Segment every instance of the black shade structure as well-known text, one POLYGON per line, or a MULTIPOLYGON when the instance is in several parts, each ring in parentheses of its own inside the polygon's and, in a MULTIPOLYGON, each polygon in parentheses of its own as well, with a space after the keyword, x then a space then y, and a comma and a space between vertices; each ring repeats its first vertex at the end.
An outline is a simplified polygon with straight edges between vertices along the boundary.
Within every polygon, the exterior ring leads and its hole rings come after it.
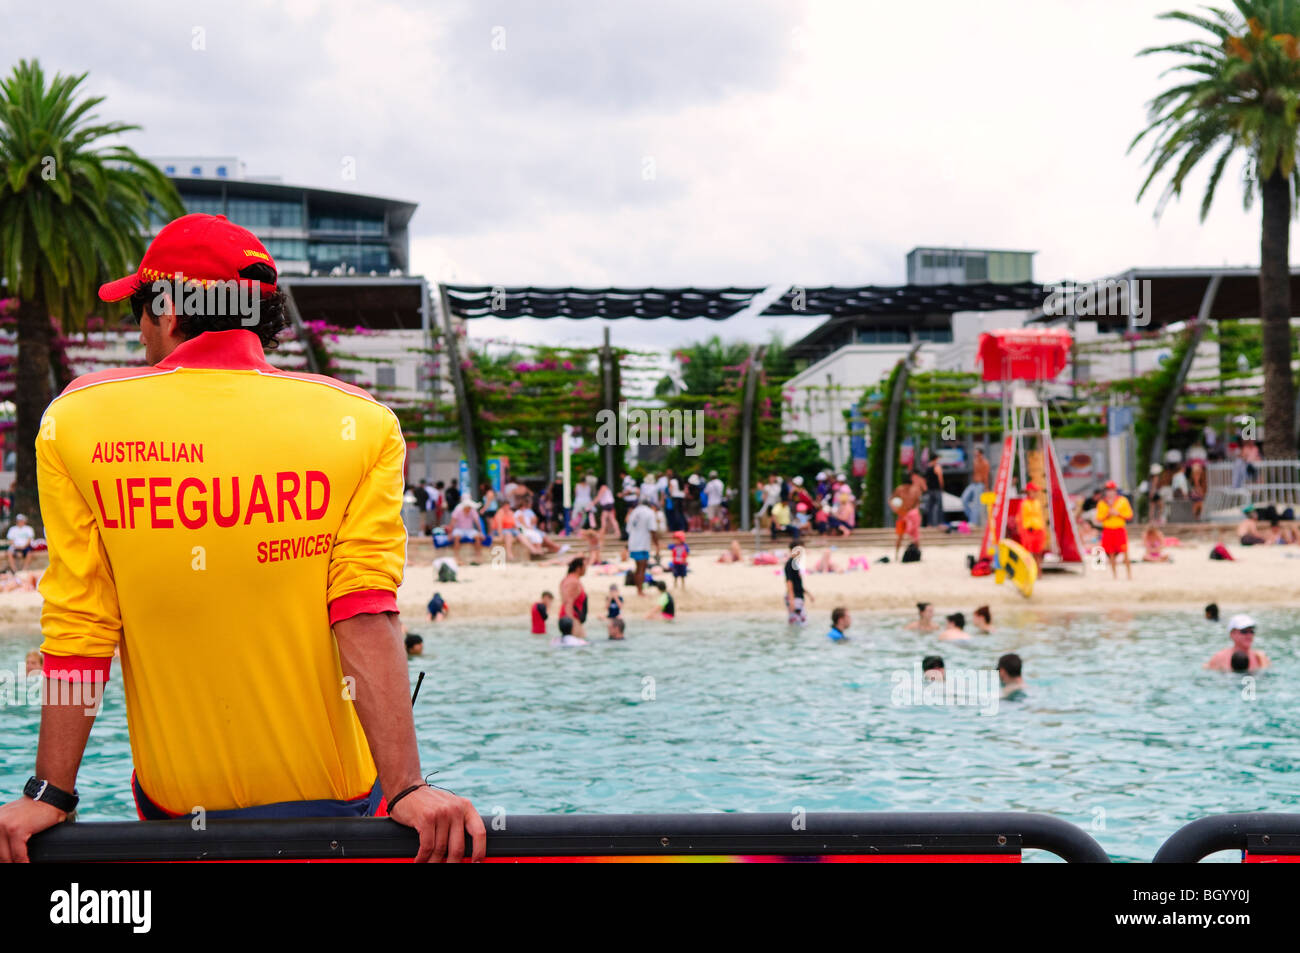
POLYGON ((762 313, 766 316, 813 316, 846 317, 867 315, 944 314, 973 311, 1030 310, 1041 307, 1050 290, 1036 283, 1028 282, 1019 284, 982 283, 970 284, 879 286, 802 288, 795 285, 762 313))
POLYGON ((762 288, 555 288, 449 285, 444 287, 452 317, 467 319, 487 317, 518 318, 620 319, 625 318, 651 319, 670 318, 681 320, 696 318, 723 320, 731 317, 748 306, 762 288))

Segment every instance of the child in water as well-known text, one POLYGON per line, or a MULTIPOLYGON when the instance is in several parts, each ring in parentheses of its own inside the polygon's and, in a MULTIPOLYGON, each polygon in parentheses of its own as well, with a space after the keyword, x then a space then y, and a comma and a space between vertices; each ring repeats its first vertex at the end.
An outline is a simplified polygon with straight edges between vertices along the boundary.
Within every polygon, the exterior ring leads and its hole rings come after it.
POLYGON ((608 638, 611 640, 625 640, 625 623, 623 618, 619 617, 612 617, 608 619, 608 638))
POLYGON ((579 647, 589 645, 588 641, 573 634, 574 619, 567 616, 563 616, 558 619, 558 626, 559 634, 549 643, 553 647, 579 647))
POLYGON ((550 591, 543 591, 539 602, 533 604, 531 611, 531 634, 545 634, 548 616, 554 597, 550 591))
POLYGON ((675 616, 675 603, 664 581, 657 581, 652 584, 659 589, 661 594, 656 602, 656 606, 645 616, 648 620, 657 616, 666 621, 672 621, 675 616))

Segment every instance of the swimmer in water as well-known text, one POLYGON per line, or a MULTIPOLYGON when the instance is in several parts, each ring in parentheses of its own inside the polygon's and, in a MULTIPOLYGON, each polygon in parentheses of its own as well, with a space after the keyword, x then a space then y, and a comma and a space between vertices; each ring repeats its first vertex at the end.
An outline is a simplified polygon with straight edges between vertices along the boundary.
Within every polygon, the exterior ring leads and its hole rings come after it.
POLYGON ((625 640, 625 622, 623 618, 619 617, 612 617, 608 619, 608 638, 611 640, 625 640))
POLYGON ((559 634, 549 643, 553 647, 579 647, 588 645, 587 640, 574 634, 574 618, 567 616, 561 616, 558 621, 559 634))
POLYGON ((935 631, 938 627, 933 620, 934 611, 933 604, 928 602, 917 603, 918 619, 905 625, 904 629, 922 632, 935 631))
POLYGON ((1206 621, 1216 622, 1220 621, 1220 611, 1217 603, 1210 603, 1205 608, 1204 612, 1206 621))
POLYGON ((1248 672, 1266 668, 1271 662, 1264 653, 1252 649, 1255 632, 1255 621, 1247 614, 1236 614, 1229 621, 1229 637, 1232 644, 1213 655, 1204 667, 1209 670, 1224 671, 1232 671, 1232 656, 1238 652, 1246 653, 1249 661, 1248 672))
POLYGON ((407 634, 404 640, 406 650, 408 657, 423 655, 423 640, 421 636, 414 634, 407 634))
POLYGON ((975 625, 981 632, 988 633, 994 631, 991 621, 991 611, 988 605, 983 605, 976 608, 973 615, 975 625))
POLYGON ((945 670, 943 658, 939 656, 926 656, 922 662, 922 671, 924 680, 928 682, 941 681, 945 681, 945 670))
POLYGON ((999 658, 997 665, 999 678, 1002 686, 1002 698, 1006 699, 1027 693, 1027 687, 1022 674, 1022 660, 1016 653, 1008 653, 999 658))
POLYGON ((831 620, 831 627, 828 633, 828 638, 835 643, 850 641, 847 631, 851 624, 851 618, 847 609, 843 607, 838 607, 833 610, 831 620))
POLYGON ((33 650, 27 653, 25 663, 27 675, 41 672, 43 668, 43 656, 39 650, 33 650))
POLYGON ((965 631, 965 617, 963 613, 957 612, 946 616, 947 626, 939 636, 939 640, 943 641, 962 640, 967 640, 972 637, 965 631))

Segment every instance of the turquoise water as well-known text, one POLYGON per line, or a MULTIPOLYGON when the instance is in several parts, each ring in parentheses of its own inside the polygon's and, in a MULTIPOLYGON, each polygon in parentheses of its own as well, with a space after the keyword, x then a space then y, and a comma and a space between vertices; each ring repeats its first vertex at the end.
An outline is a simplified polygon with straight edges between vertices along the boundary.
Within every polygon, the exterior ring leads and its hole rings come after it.
MULTIPOLYGON (((1179 825, 1204 814, 1247 810, 1300 811, 1300 696, 1295 659, 1300 627, 1292 611, 1260 611, 1257 644, 1275 663, 1250 684, 1235 676, 1201 671, 1205 658, 1227 643, 1221 626, 1207 624, 1199 613, 1045 614, 1026 611, 999 619, 999 630, 966 643, 945 643, 901 629, 904 616, 856 614, 849 645, 830 644, 820 623, 797 632, 773 617, 680 619, 673 624, 629 619, 626 643, 599 641, 585 649, 550 649, 519 625, 457 623, 420 626, 427 653, 411 665, 428 673, 416 709, 423 764, 444 785, 474 799, 481 813, 774 811, 1017 810, 1049 813, 1085 828, 1116 860, 1146 860, 1179 825), (942 653, 949 668, 992 669, 999 655, 1013 650, 1023 656, 1031 693, 984 716, 977 706, 895 706, 895 672, 910 685, 912 667, 924 654, 942 653)), ((115 681, 91 738, 80 779, 84 819, 135 817, 129 791, 130 762, 120 681, 115 681)), ((34 707, 0 708, 0 790, 16 793, 32 770, 39 713, 34 707)), ((0 669, 19 670, 34 633, 0 634, 0 669)))

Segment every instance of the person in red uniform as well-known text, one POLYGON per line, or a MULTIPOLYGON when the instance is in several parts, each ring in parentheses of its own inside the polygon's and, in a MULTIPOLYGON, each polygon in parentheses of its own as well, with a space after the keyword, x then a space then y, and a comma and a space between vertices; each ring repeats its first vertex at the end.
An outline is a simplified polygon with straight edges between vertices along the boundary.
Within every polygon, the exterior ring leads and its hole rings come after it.
POLYGON ((540 601, 533 604, 531 612, 531 634, 545 634, 549 611, 554 598, 553 594, 549 591, 544 591, 541 595, 540 601))

